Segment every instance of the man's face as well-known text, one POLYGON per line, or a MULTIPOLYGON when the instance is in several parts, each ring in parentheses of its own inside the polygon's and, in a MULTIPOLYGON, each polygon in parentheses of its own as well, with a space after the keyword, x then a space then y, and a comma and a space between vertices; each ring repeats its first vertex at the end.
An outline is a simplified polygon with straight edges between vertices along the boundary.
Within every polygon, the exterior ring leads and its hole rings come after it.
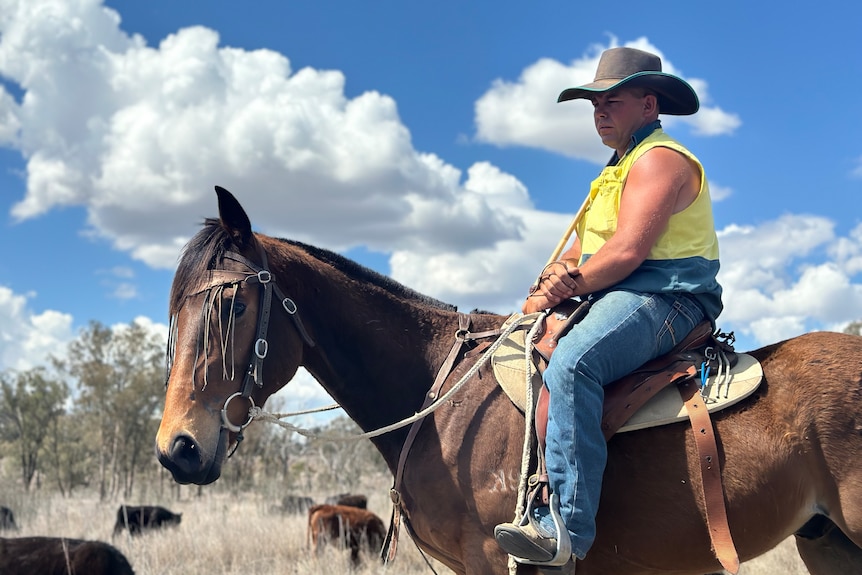
POLYGON ((625 152, 635 131, 652 120, 653 113, 656 105, 655 96, 644 94, 643 90, 625 88, 595 95, 591 98, 594 108, 594 120, 597 131, 604 144, 614 149, 621 155, 625 152), (649 103, 648 99, 654 100, 649 103))

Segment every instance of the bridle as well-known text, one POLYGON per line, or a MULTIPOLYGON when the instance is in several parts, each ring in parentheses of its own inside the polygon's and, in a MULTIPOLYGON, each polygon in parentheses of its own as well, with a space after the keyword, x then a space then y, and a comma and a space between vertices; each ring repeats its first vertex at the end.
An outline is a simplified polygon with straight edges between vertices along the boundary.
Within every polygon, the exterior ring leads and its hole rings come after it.
MULTIPOLYGON (((303 341, 310 347, 314 347, 315 343, 308 333, 299 315, 297 306, 294 300, 286 296, 277 284, 268 268, 266 254, 262 248, 258 251, 263 265, 259 266, 235 251, 229 251, 224 254, 224 259, 232 260, 247 267, 252 273, 220 269, 208 270, 201 282, 185 297, 190 297, 217 287, 235 287, 241 283, 261 285, 261 296, 255 338, 250 361, 240 389, 227 397, 221 410, 222 428, 238 434, 237 444, 242 441, 242 431, 253 421, 251 414, 244 423, 238 425, 231 422, 228 416, 228 405, 236 398, 246 399, 250 404, 250 409, 255 406, 252 394, 255 386, 263 388, 263 363, 268 353, 268 344, 267 335, 272 305, 273 293, 281 302, 281 306, 289 316, 303 341)), ((172 344, 176 334, 175 324, 171 330, 168 346, 168 377, 172 362, 172 344)), ((209 325, 204 325, 202 329, 209 330, 209 325)))

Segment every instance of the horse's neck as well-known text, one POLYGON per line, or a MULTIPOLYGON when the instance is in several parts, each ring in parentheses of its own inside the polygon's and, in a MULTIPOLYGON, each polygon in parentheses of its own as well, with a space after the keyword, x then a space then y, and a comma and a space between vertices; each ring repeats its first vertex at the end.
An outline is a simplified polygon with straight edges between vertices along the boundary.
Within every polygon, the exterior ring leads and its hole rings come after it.
MULTIPOLYGON (((374 286, 358 286, 341 278, 323 278, 318 285, 309 286, 315 293, 314 299, 304 303, 301 313, 315 340, 315 347, 306 349, 303 365, 364 431, 371 431, 404 419, 418 411, 439 367, 453 344, 458 321, 457 312, 435 307, 423 302, 405 299, 374 286)), ((387 457, 385 446, 390 438, 384 438, 375 442, 387 457)), ((398 433, 391 439, 400 446, 398 433)))

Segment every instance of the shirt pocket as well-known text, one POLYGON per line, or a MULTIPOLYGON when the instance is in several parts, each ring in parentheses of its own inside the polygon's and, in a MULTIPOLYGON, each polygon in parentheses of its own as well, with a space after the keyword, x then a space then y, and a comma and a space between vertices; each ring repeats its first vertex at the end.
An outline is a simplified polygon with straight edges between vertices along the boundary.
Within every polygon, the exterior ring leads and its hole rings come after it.
POLYGON ((619 199, 622 187, 622 170, 618 167, 607 167, 602 172, 599 177, 594 180, 591 187, 591 194, 592 200, 586 216, 586 228, 588 233, 592 232, 606 239, 613 235, 616 230, 619 206, 619 199))

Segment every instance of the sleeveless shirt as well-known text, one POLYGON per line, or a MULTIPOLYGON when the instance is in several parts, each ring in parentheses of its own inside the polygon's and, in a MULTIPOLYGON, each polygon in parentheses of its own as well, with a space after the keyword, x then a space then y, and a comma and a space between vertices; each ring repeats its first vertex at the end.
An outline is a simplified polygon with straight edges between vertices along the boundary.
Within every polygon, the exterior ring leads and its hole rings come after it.
POLYGON ((715 230, 708 184, 703 167, 697 158, 677 141, 671 138, 658 128, 640 142, 623 157, 617 165, 607 166, 591 184, 588 208, 576 227, 582 250, 580 265, 586 262, 616 231, 621 196, 629 172, 635 161, 652 148, 661 146, 675 150, 687 157, 697 166, 700 175, 701 187, 695 200, 683 210, 672 215, 666 228, 652 247, 645 261, 613 288, 652 293, 689 293, 702 305, 707 316, 713 323, 723 308, 721 299, 722 289, 716 278, 719 268, 719 248, 715 230))

